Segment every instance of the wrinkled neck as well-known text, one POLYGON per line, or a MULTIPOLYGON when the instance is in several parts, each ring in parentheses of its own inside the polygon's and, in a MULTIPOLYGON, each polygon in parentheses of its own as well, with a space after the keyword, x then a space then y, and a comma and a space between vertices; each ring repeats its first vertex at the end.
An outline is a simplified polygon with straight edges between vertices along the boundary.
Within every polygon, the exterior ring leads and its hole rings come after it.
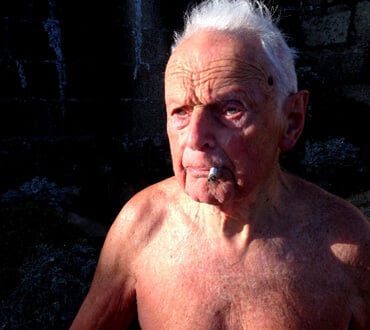
POLYGON ((283 204, 282 200, 287 188, 283 173, 280 171, 273 177, 272 177, 252 193, 242 199, 226 205, 219 205, 199 204, 199 219, 205 227, 206 230, 210 229, 215 237, 229 241, 240 240, 246 242, 253 238, 255 232, 258 232, 271 225, 276 221, 280 221, 283 204))

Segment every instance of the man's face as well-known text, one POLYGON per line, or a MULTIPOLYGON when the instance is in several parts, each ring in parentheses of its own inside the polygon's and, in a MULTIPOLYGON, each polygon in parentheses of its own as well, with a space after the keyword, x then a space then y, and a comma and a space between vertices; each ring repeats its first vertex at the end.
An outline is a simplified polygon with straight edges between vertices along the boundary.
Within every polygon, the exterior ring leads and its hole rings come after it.
POLYGON ((217 32, 204 31, 196 34, 183 42, 173 53, 167 65, 165 77, 165 96, 167 112, 167 129, 171 150, 174 172, 179 183, 190 197, 197 201, 215 204, 220 204, 241 199, 251 193, 266 182, 278 164, 279 148, 279 140, 282 133, 282 129, 274 83, 274 75, 258 40, 253 37, 243 42, 234 35, 217 32), (213 182, 208 182, 207 178, 211 167, 220 167, 220 177, 213 182))

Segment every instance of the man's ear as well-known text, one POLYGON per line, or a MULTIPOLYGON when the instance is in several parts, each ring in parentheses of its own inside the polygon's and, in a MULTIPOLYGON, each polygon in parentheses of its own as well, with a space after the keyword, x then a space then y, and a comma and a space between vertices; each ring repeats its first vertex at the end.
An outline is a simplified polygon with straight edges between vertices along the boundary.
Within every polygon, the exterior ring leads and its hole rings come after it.
POLYGON ((300 136, 302 132, 304 127, 306 110, 309 98, 309 92, 306 90, 302 90, 289 96, 288 97, 283 105, 283 119, 285 122, 284 129, 279 144, 280 150, 285 151, 292 149, 296 143, 300 136))

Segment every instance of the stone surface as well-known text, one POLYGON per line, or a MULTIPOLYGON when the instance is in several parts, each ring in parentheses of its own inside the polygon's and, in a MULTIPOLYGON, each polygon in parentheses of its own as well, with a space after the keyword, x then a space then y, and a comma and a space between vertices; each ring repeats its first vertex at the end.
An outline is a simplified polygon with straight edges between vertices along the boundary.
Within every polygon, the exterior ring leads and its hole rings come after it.
POLYGON ((323 46, 339 44, 347 42, 348 31, 350 20, 351 11, 349 10, 343 11, 334 13, 321 17, 314 17, 304 21, 302 25, 306 39, 305 42, 307 46, 323 46))
POLYGON ((356 8, 354 22, 356 33, 357 38, 361 41, 365 41, 366 42, 370 41, 370 1, 360 1, 356 6, 356 8))
POLYGON ((359 103, 362 103, 370 107, 370 84, 355 84, 353 85, 344 85, 342 88, 342 92, 345 97, 350 98, 354 100, 359 103))

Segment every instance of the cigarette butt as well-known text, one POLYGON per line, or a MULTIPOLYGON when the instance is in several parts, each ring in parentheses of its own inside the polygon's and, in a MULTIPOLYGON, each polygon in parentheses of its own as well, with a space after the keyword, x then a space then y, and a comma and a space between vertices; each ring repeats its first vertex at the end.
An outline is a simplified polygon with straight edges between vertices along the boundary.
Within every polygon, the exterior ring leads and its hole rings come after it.
POLYGON ((217 178, 219 175, 220 170, 219 169, 215 167, 211 167, 209 173, 208 178, 208 182, 214 182, 217 178))

